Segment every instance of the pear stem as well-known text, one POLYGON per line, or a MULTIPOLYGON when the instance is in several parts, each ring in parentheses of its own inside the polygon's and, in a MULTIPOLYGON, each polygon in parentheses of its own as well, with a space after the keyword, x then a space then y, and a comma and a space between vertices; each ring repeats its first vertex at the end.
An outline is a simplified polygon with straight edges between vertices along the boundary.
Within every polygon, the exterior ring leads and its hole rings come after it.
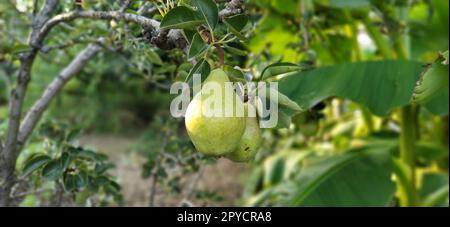
POLYGON ((225 56, 223 48, 219 45, 221 44, 216 44, 218 43, 214 44, 214 47, 217 49, 219 57, 219 63, 220 67, 224 66, 224 57, 225 59, 224 54, 225 56))

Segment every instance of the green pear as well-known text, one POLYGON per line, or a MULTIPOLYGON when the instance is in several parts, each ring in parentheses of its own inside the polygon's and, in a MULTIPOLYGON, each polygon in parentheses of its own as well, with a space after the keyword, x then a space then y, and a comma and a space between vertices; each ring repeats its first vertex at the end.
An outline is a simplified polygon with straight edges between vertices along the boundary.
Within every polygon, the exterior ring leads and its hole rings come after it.
POLYGON ((185 123, 188 134, 197 150, 202 153, 209 156, 222 156, 235 150, 238 145, 245 130, 246 123, 246 119, 243 114, 244 112, 244 104, 234 91, 232 87, 225 86, 225 83, 230 81, 226 73, 221 69, 212 70, 208 77, 204 82, 201 90, 193 99, 186 110, 185 123), (205 107, 211 105, 206 100, 211 99, 219 99, 222 112, 220 116, 212 116, 205 113, 205 107), (211 83, 216 83, 221 89, 221 93, 208 92, 206 87, 211 83), (230 111, 230 107, 233 107, 233 112, 230 117, 225 115, 225 111, 230 111), (225 99, 227 93, 233 99, 225 99), (236 114, 241 112, 241 116, 236 114), (218 95, 221 95, 221 99, 218 95))
MULTIPOLYGON (((261 132, 258 121, 256 117, 247 117, 246 122, 246 126, 245 131, 238 146, 236 150, 231 153, 226 155, 225 157, 233 161, 238 162, 247 162, 253 160, 260 146, 261 140, 261 132)), ((245 105, 250 105, 249 103, 245 105)))

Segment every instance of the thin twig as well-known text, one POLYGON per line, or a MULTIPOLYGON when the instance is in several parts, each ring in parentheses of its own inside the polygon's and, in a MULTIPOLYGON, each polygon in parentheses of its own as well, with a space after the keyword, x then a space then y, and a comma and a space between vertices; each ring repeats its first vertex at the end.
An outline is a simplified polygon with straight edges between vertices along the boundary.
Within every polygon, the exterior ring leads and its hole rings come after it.
POLYGON ((168 131, 164 136, 161 145, 155 165, 153 169, 151 177, 152 177, 152 185, 150 190, 149 205, 151 207, 153 207, 155 198, 158 180, 158 171, 162 160, 162 156, 161 153, 164 152, 166 146, 170 135, 168 131))
POLYGON ((200 166, 198 171, 195 176, 194 176, 188 191, 187 192, 185 199, 186 200, 190 201, 196 190, 199 182, 202 177, 204 172, 204 168, 201 166, 200 166))

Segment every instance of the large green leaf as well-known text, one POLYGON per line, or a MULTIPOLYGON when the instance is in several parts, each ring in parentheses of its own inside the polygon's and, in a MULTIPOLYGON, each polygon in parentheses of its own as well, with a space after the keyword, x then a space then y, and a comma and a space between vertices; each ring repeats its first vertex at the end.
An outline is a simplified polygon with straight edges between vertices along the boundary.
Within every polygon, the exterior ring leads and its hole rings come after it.
POLYGON ((379 61, 377 62, 363 62, 337 65, 324 67, 310 71, 295 73, 280 80, 279 87, 280 91, 298 103, 302 109, 308 109, 323 100, 329 97, 336 96, 343 97, 364 105, 368 107, 372 113, 382 116, 386 116, 392 109, 409 104, 414 87, 422 70, 422 64, 411 61, 379 61))
POLYGON ((168 12, 164 17, 161 22, 160 26, 161 28, 170 29, 178 28, 179 29, 183 29, 192 28, 196 26, 201 24, 203 21, 198 17, 194 11, 187 7, 183 6, 178 6, 168 12))
POLYGON ((437 94, 430 101, 425 104, 424 103, 425 108, 431 112, 431 113, 442 116, 447 115, 448 115, 449 111, 449 91, 448 89, 444 89, 444 90, 437 94))
POLYGON ((389 204, 395 192, 395 185, 391 180, 390 147, 363 147, 346 152, 341 155, 309 162, 305 163, 296 179, 297 187, 291 197, 287 201, 286 205, 293 206, 385 206, 389 204))
POLYGON ((193 0, 194 5, 198 8, 198 10, 203 17, 206 23, 207 23, 210 30, 214 30, 219 20, 218 9, 216 3, 212 0, 193 0))
POLYGON ((448 201, 449 197, 449 178, 447 174, 437 173, 428 173, 424 174, 420 190, 420 195, 423 200, 423 206, 444 206, 448 207, 449 205, 448 201))

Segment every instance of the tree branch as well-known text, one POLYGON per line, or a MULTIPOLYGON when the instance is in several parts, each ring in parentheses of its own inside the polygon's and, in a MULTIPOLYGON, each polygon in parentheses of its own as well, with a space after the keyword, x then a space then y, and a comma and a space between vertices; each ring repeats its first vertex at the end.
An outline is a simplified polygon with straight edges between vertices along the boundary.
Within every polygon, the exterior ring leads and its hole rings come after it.
POLYGON ((155 20, 147 18, 143 16, 132 14, 126 13, 122 13, 118 11, 74 11, 72 12, 64 13, 53 17, 44 24, 40 30, 39 33, 35 39, 33 39, 31 45, 38 48, 40 47, 45 37, 52 28, 58 24, 62 22, 66 22, 74 20, 79 18, 83 18, 101 20, 111 20, 113 19, 118 21, 123 20, 129 22, 134 22, 148 28, 159 29, 159 22, 155 20))
MULTIPOLYGON (((20 128, 20 132, 18 138, 18 145, 23 146, 40 119, 43 113, 47 108, 53 99, 65 84, 85 66, 91 58, 92 59, 101 49, 101 45, 98 43, 93 43, 89 45, 75 57, 69 65, 61 71, 59 75, 48 85, 46 89, 42 95, 35 103, 25 117, 22 124, 20 128)), ((99 40, 100 43, 104 40, 99 40)))
POLYGON ((219 13, 219 17, 221 17, 221 18, 239 14, 243 13, 243 8, 242 8, 245 2, 245 0, 231 0, 231 1, 227 3, 225 9, 221 10, 219 13))
MULTIPOLYGON (((42 42, 48 33, 53 27, 62 22, 68 22, 80 18, 102 20, 116 20, 118 21, 123 20, 127 22, 133 22, 138 24, 147 29, 152 29, 150 42, 163 49, 179 48, 184 49, 187 44, 186 39, 185 41, 181 30, 173 29, 172 30, 160 29, 160 22, 156 20, 147 18, 146 16, 124 13, 120 10, 118 11, 76 11, 60 14, 50 19, 46 22, 35 36, 35 37, 31 39, 31 46, 38 48, 42 45, 42 42)), ((218 12, 220 17, 225 17, 241 13, 243 12, 242 7, 245 1, 243 0, 231 0, 222 11, 218 12)), ((144 13, 146 7, 143 7, 140 13, 144 13)))

